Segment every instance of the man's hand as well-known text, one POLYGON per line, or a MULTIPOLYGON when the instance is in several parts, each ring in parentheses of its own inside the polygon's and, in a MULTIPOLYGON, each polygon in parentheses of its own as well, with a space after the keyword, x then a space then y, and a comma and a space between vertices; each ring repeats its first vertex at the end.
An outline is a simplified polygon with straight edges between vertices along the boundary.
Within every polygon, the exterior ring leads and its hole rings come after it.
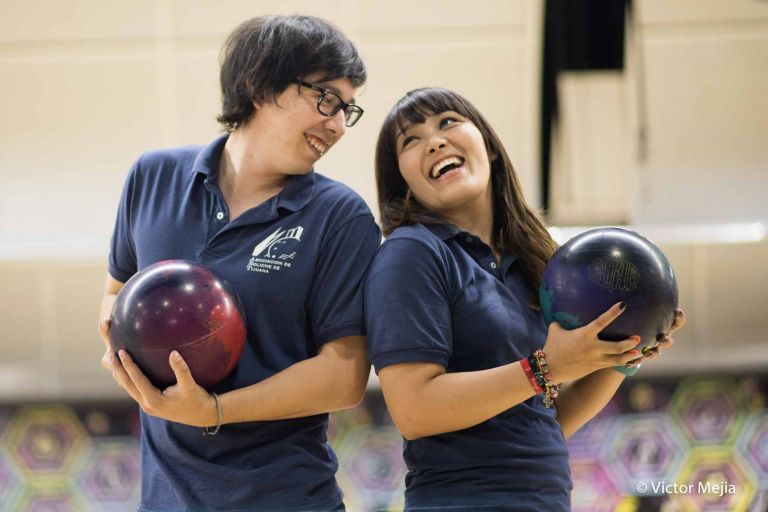
POLYGON ((176 377, 177 383, 161 391, 153 385, 125 350, 120 350, 117 357, 107 354, 105 358, 115 379, 140 406, 145 413, 171 421, 197 427, 214 426, 219 422, 214 397, 195 382, 186 363, 176 350, 169 355, 169 363, 176 377))

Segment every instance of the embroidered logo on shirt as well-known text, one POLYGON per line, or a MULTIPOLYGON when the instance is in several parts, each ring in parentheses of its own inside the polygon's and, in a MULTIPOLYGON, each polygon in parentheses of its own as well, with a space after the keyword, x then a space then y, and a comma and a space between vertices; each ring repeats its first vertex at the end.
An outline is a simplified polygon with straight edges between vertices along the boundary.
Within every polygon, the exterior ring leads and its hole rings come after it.
POLYGON ((289 229, 279 228, 258 244, 255 247, 246 269, 250 271, 265 273, 269 273, 272 271, 278 271, 292 266, 292 261, 295 257, 296 253, 295 249, 300 241, 304 230, 302 226, 298 226, 289 229))

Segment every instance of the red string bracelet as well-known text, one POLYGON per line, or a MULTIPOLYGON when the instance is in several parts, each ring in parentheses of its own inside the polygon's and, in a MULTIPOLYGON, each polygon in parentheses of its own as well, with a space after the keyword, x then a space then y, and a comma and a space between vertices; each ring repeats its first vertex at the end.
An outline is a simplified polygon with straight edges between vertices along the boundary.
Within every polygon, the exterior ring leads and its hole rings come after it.
POLYGON ((532 368, 527 358, 520 359, 520 363, 534 390, 536 394, 540 394, 544 392, 543 388, 538 384, 536 377, 532 368))

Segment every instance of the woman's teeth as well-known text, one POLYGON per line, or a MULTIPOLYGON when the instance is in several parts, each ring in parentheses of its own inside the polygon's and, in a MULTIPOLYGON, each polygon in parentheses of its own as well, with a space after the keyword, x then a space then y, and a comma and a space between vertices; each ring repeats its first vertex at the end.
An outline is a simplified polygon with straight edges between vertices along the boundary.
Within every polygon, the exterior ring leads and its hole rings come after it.
POLYGON ((453 169, 462 165, 463 164, 463 160, 457 157, 448 157, 436 163, 432 168, 430 174, 432 178, 439 178, 443 173, 453 169))

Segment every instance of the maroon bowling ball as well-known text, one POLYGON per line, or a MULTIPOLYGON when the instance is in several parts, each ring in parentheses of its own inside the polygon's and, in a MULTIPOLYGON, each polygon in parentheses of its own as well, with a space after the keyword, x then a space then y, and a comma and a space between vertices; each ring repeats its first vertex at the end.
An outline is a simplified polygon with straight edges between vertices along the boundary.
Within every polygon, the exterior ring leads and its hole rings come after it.
POLYGON ((210 270, 194 262, 183 260, 165 260, 146 267, 129 279, 116 298, 111 315, 110 338, 111 346, 114 351, 125 349, 152 382, 161 390, 177 382, 169 363, 169 354, 176 349, 187 363, 194 379, 203 387, 209 389, 225 378, 235 367, 245 344, 246 330, 241 303, 229 285, 210 270))
POLYGON ((634 335, 641 335, 641 348, 654 345, 658 334, 670 332, 678 302, 678 292, 675 275, 669 261, 660 249, 646 238, 630 230, 612 227, 588 230, 572 238, 556 251, 546 266, 540 286, 539 295, 543 316, 547 324, 555 321, 568 330, 588 324, 615 304, 622 301, 627 303, 627 309, 599 334, 599 338, 608 341, 620 341, 634 335))

